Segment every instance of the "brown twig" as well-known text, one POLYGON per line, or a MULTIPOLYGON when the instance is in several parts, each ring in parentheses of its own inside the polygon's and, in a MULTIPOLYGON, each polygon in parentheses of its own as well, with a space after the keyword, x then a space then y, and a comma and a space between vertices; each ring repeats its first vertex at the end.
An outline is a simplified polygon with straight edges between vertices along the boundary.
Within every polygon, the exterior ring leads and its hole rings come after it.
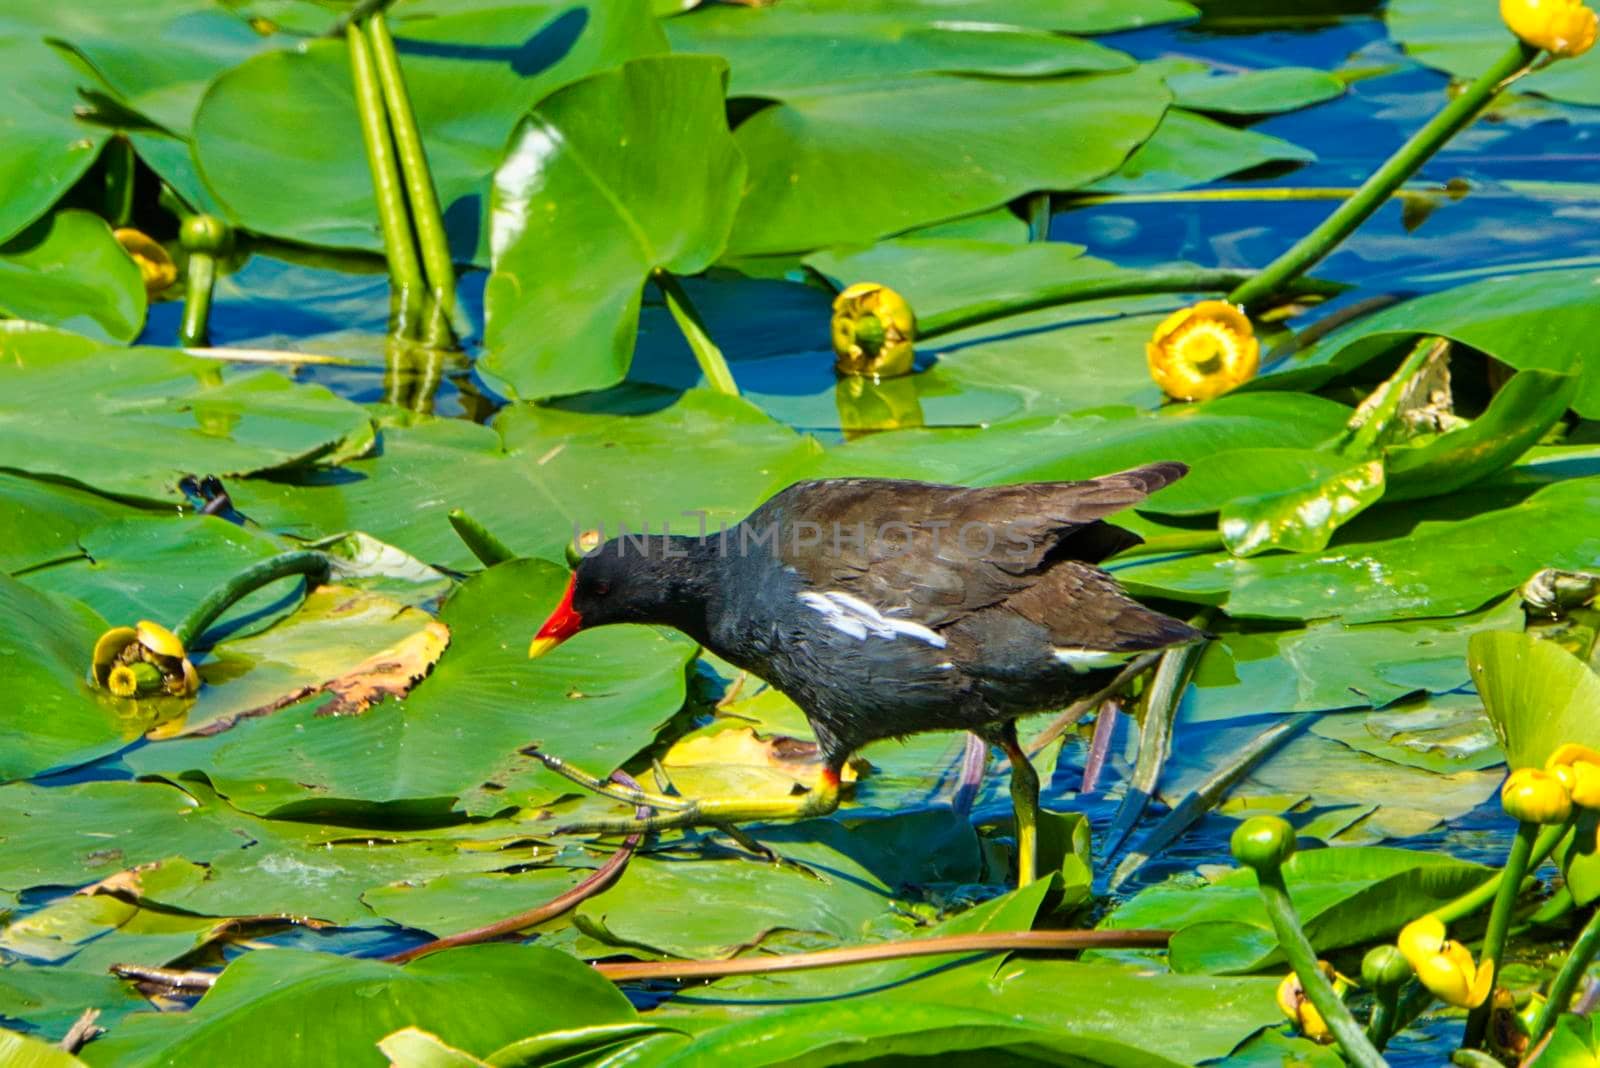
MULTIPOLYGON (((636 833, 627 837, 609 859, 579 884, 544 903, 504 919, 435 940, 382 958, 389 963, 404 964, 426 955, 446 949, 485 942, 521 931, 558 916, 605 889, 622 872, 642 838, 642 834, 636 833)), ((612 780, 634 789, 640 789, 639 784, 624 772, 618 771, 611 776, 612 780)), ((651 808, 641 806, 636 809, 636 816, 642 820, 651 814, 651 808)))
POLYGON ((1063 733, 1072 727, 1085 715, 1104 701, 1116 696, 1127 683, 1156 663, 1162 655, 1163 650, 1155 650, 1141 655, 1128 663, 1111 682, 1095 693, 1073 703, 1036 736, 1026 750, 1030 756, 1036 755, 1063 733))
POLYGON ((1122 948, 1166 948, 1172 932, 1164 930, 1128 929, 1124 930, 1094 930, 995 932, 907 940, 794 954, 727 960, 698 960, 598 963, 592 965, 600 974, 615 982, 642 979, 699 979, 793 971, 877 961, 959 953, 988 953, 1017 950, 1046 951, 1122 948))
POLYGON ((88 1008, 82 1013, 59 1042, 58 1047, 69 1054, 76 1054, 87 1042, 103 1033, 105 1029, 97 1026, 96 1022, 102 1011, 97 1008, 88 1008))
POLYGON ((213 987, 218 977, 217 973, 198 971, 192 971, 132 963, 115 963, 110 966, 109 972, 120 978, 152 983, 179 990, 206 990, 213 987))

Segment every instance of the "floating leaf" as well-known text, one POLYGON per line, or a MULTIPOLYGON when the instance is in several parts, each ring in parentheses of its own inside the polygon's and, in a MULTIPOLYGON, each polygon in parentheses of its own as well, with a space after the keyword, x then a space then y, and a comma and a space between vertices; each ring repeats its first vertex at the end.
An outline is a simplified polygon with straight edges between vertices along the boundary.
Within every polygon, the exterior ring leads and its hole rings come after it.
POLYGON ((1259 497, 1230 501, 1221 507, 1219 527, 1225 545, 1235 556, 1248 557, 1272 549, 1315 553, 1325 548, 1338 528, 1382 497, 1385 491, 1384 462, 1375 460, 1346 467, 1330 476, 1295 489, 1259 497))
POLYGON ((1076 189, 1114 171, 1131 150, 1153 132, 1168 99, 1157 73, 1140 68, 1131 72, 1034 81, 931 77, 884 80, 865 90, 795 93, 741 123, 735 137, 749 165, 749 180, 730 248, 737 254, 801 251, 834 244, 866 242, 918 226, 984 210, 1036 189, 1076 189), (861 167, 872 167, 873 181, 859 181, 861 167), (1027 124, 1013 121, 1019 113, 1030 116, 1027 124), (1047 139, 1035 135, 1040 128, 1052 131, 1047 139))
POLYGON ((78 541, 83 532, 113 519, 133 514, 131 509, 117 502, 77 488, 0 471, 0 570, 13 573, 80 556, 83 551, 78 541))
POLYGON ((485 293, 485 354, 479 365, 527 398, 547 397, 609 387, 624 379, 632 355, 642 288, 653 270, 692 275, 707 267, 725 248, 744 177, 744 164, 727 129, 722 92, 727 67, 717 58, 683 56, 632 60, 617 70, 594 75, 546 98, 520 125, 496 173, 490 209, 493 268, 485 293))
POLYGON ((1277 68, 1224 74, 1212 71, 1198 71, 1173 74, 1166 79, 1178 105, 1192 111, 1238 115, 1259 115, 1293 111, 1339 97, 1345 92, 1345 85, 1340 79, 1326 72, 1304 67, 1281 67, 1277 68))
POLYGON ((45 213, 93 164, 111 131, 104 126, 83 121, 73 112, 80 76, 62 55, 39 40, 39 35, 12 23, 10 11, 0 16, 0 68, 10 73, 0 88, 0 139, 8 146, 0 163, 0 189, 7 191, 0 201, 0 242, 8 241, 45 213))
POLYGON ((145 319, 146 295, 139 269, 100 219, 84 211, 69 210, 52 213, 0 245, 0 314, 40 322, 115 342, 129 342, 139 335, 145 319))
POLYGON ((1115 173, 1086 187, 1088 191, 1107 193, 1149 192, 1180 189, 1202 184, 1258 166, 1276 162, 1312 162, 1316 154, 1280 138, 1232 127, 1178 108, 1169 108, 1154 134, 1138 147, 1115 173))
POLYGON ((818 12, 815 5, 785 3, 767 10, 711 4, 691 16, 669 20, 664 25, 674 52, 711 54, 725 58, 731 67, 730 95, 782 98, 786 90, 931 72, 1024 76, 1049 76, 1076 72, 1124 69, 1134 64, 1130 57, 1097 44, 1041 30, 1002 25, 1005 19, 982 23, 964 22, 944 4, 939 11, 893 13, 851 9, 818 12))
POLYGON ((154 1015, 126 1019, 112 1034, 85 1049, 91 1065, 141 1066, 183 1061, 218 1064, 230 1058, 242 1032, 252 1035, 251 1057, 271 1062, 382 1066, 387 1062, 375 1043, 402 1026, 420 1026, 461 1049, 483 1055, 530 1032, 633 1019, 633 1011, 623 996, 588 966, 563 953, 540 947, 484 944, 434 954, 405 967, 288 949, 251 953, 233 962, 196 1008, 176 1019, 154 1015), (480 1011, 488 1000, 502 1006, 502 1011, 480 1011))

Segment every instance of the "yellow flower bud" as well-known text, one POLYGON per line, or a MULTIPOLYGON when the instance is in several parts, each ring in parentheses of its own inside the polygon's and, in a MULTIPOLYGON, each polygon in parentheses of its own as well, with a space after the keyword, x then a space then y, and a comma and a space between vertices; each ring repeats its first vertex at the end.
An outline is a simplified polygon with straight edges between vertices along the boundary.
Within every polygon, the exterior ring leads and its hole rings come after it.
POLYGON ((1259 366, 1259 345, 1248 317, 1239 308, 1222 300, 1208 300, 1172 314, 1158 326, 1146 348, 1150 372, 1157 385, 1171 398, 1188 401, 1204 400, 1225 394, 1254 376, 1259 366))
POLYGON ((1568 58, 1582 55, 1595 44, 1597 33, 1597 15, 1580 0, 1501 0, 1500 13, 1507 27, 1526 44, 1547 51, 1555 58, 1568 58))
POLYGON ((1422 983, 1437 997, 1451 1005, 1473 1009, 1488 999, 1493 983, 1494 963, 1486 960, 1481 968, 1476 965, 1469 950, 1460 943, 1447 940, 1444 923, 1429 913, 1403 928, 1397 940, 1398 947, 1422 983))
POLYGON ((152 299, 174 284, 177 278, 177 269, 171 258, 161 245, 137 229, 131 228, 118 228, 112 234, 139 268, 147 296, 152 299))
POLYGON ((912 370, 916 324, 911 308, 897 292, 875 283, 857 283, 840 292, 833 303, 831 330, 837 372, 847 375, 868 375, 881 378, 907 374, 912 370))
POLYGON ((1556 775, 1536 768, 1518 768, 1510 774, 1502 787, 1501 795, 1504 812, 1521 822, 1542 824, 1563 822, 1570 816, 1572 800, 1562 779, 1556 775))
MULTIPOLYGON (((1279 984, 1276 994, 1277 1003, 1286 1016, 1297 1028, 1303 1036, 1319 1043, 1327 1044, 1334 1042, 1334 1037, 1321 1014, 1309 1000, 1297 974, 1291 971, 1279 984)), ((1318 961, 1318 968, 1339 996, 1343 997, 1351 985, 1348 979, 1340 974, 1326 961, 1318 961)))
POLYGON ((119 627, 109 630, 97 640, 92 657, 91 678, 95 685, 119 697, 149 696, 161 693, 179 697, 190 697, 199 690, 200 679, 181 642, 171 630, 149 621, 142 621, 135 627, 119 627))
POLYGON ((1556 749, 1546 761, 1546 771, 1558 778, 1567 791, 1573 803, 1583 808, 1600 808, 1600 753, 1586 746, 1574 743, 1566 743, 1556 749))

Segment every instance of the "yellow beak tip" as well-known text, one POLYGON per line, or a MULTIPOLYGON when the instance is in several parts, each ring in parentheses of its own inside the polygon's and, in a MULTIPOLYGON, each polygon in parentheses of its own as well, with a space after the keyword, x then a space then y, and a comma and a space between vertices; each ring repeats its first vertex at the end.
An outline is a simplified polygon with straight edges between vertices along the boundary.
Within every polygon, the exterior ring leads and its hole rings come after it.
POLYGON ((534 638, 529 647, 528 655, 530 659, 540 658, 561 643, 558 638, 534 638))

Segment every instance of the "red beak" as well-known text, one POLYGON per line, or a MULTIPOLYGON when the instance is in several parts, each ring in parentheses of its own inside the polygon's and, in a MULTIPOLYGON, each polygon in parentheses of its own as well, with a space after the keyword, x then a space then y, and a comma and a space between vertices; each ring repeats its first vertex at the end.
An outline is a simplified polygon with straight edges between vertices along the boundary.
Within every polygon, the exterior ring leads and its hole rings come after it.
POLYGON ((579 631, 582 626, 581 616, 573 610, 572 604, 576 581, 575 573, 571 579, 558 606, 539 630, 529 647, 529 658, 536 658, 546 653, 579 631))

